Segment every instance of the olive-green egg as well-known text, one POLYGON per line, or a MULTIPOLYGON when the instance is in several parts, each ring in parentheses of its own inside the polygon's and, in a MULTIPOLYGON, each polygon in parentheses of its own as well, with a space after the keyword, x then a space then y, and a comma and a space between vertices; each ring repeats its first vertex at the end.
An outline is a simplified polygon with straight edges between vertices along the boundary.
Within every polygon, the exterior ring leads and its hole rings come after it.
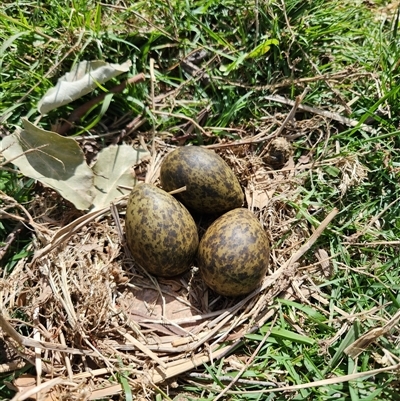
POLYGON ((187 146, 178 148, 167 155, 162 164, 160 170, 160 179, 162 188, 169 192, 185 186, 187 190, 175 195, 185 206, 194 211, 202 213, 216 214, 220 214, 243 205, 244 197, 239 181, 225 161, 217 154, 213 151, 203 148, 195 146, 187 146))
POLYGON ((128 201, 125 220, 127 244, 136 262, 149 272, 157 276, 170 277, 183 273, 190 267, 197 250, 199 239, 196 224, 187 209, 171 195, 159 188, 149 184, 139 184, 133 188, 128 201))
POLYGON ((230 211, 220 217, 212 223, 205 233, 200 242, 197 255, 199 268, 206 284, 217 293, 226 296, 238 296, 250 293, 260 285, 267 271, 269 258, 269 241, 265 232, 260 223, 250 211, 241 207, 230 211))

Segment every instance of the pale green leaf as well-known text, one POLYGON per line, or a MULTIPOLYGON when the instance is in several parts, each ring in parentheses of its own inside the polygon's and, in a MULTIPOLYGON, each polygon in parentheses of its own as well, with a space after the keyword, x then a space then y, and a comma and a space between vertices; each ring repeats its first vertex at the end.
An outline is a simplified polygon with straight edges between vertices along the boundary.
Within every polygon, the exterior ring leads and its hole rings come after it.
POLYGON ((271 45, 278 45, 279 41, 275 39, 268 39, 263 42, 257 46, 249 53, 248 53, 246 58, 254 58, 259 57, 267 53, 270 49, 271 45))
POLYGON ((2 141, 3 154, 6 159, 16 165, 25 176, 35 179, 58 192, 64 198, 74 204, 77 209, 81 210, 88 209, 92 203, 93 173, 86 163, 82 150, 74 139, 64 137, 52 132, 43 130, 35 126, 27 120, 23 119, 23 129, 17 129, 12 135, 5 137, 2 141))
POLYGON ((124 72, 128 71, 131 65, 130 59, 122 64, 113 64, 98 60, 93 61, 83 61, 73 67, 70 72, 61 77, 58 81, 55 87, 49 89, 38 104, 38 109, 40 113, 44 114, 54 109, 71 102, 91 92, 97 87, 110 79, 119 75, 124 72))
POLYGON ((135 149, 131 146, 127 145, 114 145, 103 149, 99 154, 96 163, 93 167, 93 171, 95 175, 94 181, 94 185, 96 193, 93 203, 93 211, 107 206, 117 198, 129 193, 129 190, 120 188, 120 186, 134 187, 135 183, 135 179, 131 170, 132 166, 138 163, 141 159, 150 154, 142 149, 135 149))
POLYGON ((224 75, 228 75, 231 71, 235 70, 240 66, 241 66, 246 59, 259 57, 267 53, 270 49, 271 45, 277 45, 279 44, 278 40, 274 39, 268 39, 263 42, 259 45, 254 48, 251 52, 247 53, 242 53, 231 63, 227 65, 222 64, 219 68, 220 71, 224 73, 224 75))

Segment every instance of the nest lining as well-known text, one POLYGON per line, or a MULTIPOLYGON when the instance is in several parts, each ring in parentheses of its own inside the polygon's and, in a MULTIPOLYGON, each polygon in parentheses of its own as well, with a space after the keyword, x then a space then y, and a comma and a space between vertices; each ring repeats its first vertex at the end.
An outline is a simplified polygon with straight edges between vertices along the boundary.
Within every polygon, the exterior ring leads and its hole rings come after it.
MULTIPOLYGON (((309 226, 296 220, 296 212, 288 206, 288 200, 296 201, 304 178, 296 176, 291 152, 285 149, 286 167, 277 171, 265 163, 265 159, 256 156, 251 143, 235 147, 221 147, 216 150, 232 167, 244 188, 248 207, 253 211, 267 231, 273 246, 271 253, 269 271, 261 287, 249 295, 238 299, 229 299, 216 295, 204 285, 196 266, 180 277, 169 279, 154 278, 135 264, 124 245, 123 229, 125 198, 115 203, 111 213, 109 208, 78 217, 64 227, 38 228, 43 238, 37 241, 33 261, 29 264, 22 260, 2 285, 2 309, 7 312, 1 319, 2 335, 17 348, 23 347, 22 357, 35 365, 38 372, 44 372, 45 378, 58 378, 51 388, 50 394, 69 398, 73 394, 76 399, 92 399, 118 393, 122 389, 115 376, 122 372, 127 372, 130 386, 139 390, 148 389, 204 363, 212 362, 227 355, 237 347, 244 335, 255 331, 271 318, 274 312, 271 308, 274 298, 288 289, 291 281, 303 272, 293 269, 293 265, 308 248, 304 248, 304 238, 312 237, 309 226), (32 329, 24 336, 14 331, 22 322, 13 318, 17 310, 32 329)), ((165 154, 172 148, 159 144, 148 165, 137 167, 141 171, 146 171, 146 182, 157 183, 159 167, 165 154)), ((274 150, 273 160, 277 160, 276 147, 270 140, 265 148, 268 161, 268 146, 274 150)))

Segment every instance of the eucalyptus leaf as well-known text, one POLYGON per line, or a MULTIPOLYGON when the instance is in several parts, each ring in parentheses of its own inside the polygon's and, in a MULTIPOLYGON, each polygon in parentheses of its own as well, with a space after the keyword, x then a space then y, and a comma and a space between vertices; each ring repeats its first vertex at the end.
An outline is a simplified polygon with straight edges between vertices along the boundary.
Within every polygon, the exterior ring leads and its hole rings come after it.
POLYGON ((52 110, 69 103, 91 92, 97 87, 110 79, 128 71, 132 64, 130 59, 122 64, 113 64, 98 60, 93 61, 83 61, 74 66, 71 71, 60 78, 55 87, 49 89, 38 103, 38 109, 40 113, 45 114, 52 110))
POLYGON ((86 162, 82 150, 74 139, 63 137, 56 133, 38 128, 27 120, 23 118, 23 129, 18 129, 11 135, 4 138, 1 143, 4 157, 18 167, 25 176, 35 179, 55 190, 64 198, 74 204, 77 209, 82 210, 88 209, 92 203, 93 195, 93 173, 86 162))
POLYGON ((95 175, 94 181, 94 185, 96 193, 95 197, 93 201, 92 210, 97 210, 107 206, 116 199, 130 192, 129 189, 122 188, 119 186, 132 187, 135 185, 135 178, 131 171, 132 166, 138 163, 140 160, 149 155, 148 151, 141 149, 135 149, 131 146, 127 145, 111 145, 101 151, 98 155, 97 161, 93 167, 93 171, 95 175))

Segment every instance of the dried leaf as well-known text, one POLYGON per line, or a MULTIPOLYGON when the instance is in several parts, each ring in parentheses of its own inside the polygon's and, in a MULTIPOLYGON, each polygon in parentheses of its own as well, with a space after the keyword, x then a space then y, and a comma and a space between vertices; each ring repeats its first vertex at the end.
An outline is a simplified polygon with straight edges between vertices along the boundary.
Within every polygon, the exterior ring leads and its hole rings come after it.
POLYGON ((272 196, 275 191, 273 190, 269 191, 261 189, 255 189, 251 190, 247 188, 245 188, 245 194, 247 203, 253 208, 255 208, 262 209, 268 205, 272 198, 272 196))
POLYGON ((2 141, 3 154, 6 159, 16 165, 24 175, 37 180, 60 193, 63 198, 74 204, 77 209, 82 210, 87 209, 92 203, 93 195, 93 173, 86 163, 82 150, 74 139, 63 137, 53 132, 43 130, 35 126, 27 120, 23 119, 24 129, 17 129, 12 135, 5 137, 2 141))
POLYGON ((59 395, 54 387, 55 384, 62 383, 62 378, 57 378, 44 382, 39 385, 37 384, 35 376, 28 374, 24 374, 13 381, 12 385, 12 389, 19 392, 13 397, 12 401, 30 399, 34 400, 39 399, 42 401, 55 401, 59 399, 59 395))
POLYGON ((346 348, 344 352, 352 358, 354 359, 360 355, 370 344, 376 341, 380 337, 387 334, 391 330, 397 325, 400 317, 400 311, 397 311, 389 321, 382 327, 373 328, 365 333, 346 348))
POLYGON ((101 84, 122 73, 128 71, 131 65, 130 59, 122 64, 113 64, 98 60, 93 61, 83 61, 73 67, 71 71, 63 76, 59 79, 56 86, 48 90, 38 104, 38 109, 40 113, 44 114, 63 105, 67 104, 89 93, 101 84))
POLYGON ((13 390, 21 392, 26 391, 35 387, 36 385, 36 377, 30 374, 23 374, 17 378, 12 382, 13 386, 13 390))
POLYGON ((301 155, 298 159, 298 163, 301 164, 306 164, 310 162, 311 158, 309 154, 305 155, 301 155))
POLYGON ((104 149, 99 153, 97 161, 93 167, 93 171, 95 175, 94 183, 96 194, 93 201, 92 210, 97 210, 107 206, 117 198, 129 193, 129 190, 119 187, 124 186, 131 187, 135 185, 135 179, 131 171, 132 166, 138 163, 144 157, 150 154, 148 151, 141 149, 135 149, 128 145, 114 145, 104 149))

